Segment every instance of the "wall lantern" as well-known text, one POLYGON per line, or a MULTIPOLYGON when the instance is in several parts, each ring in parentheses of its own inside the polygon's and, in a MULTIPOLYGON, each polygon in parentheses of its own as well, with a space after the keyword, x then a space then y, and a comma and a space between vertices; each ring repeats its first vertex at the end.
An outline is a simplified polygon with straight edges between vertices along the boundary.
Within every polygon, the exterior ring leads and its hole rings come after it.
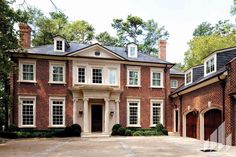
POLYGON ((83 115, 83 111, 81 109, 79 112, 80 117, 81 116, 83 115))
POLYGON ((111 111, 110 114, 111 117, 115 116, 114 115, 114 111, 111 111))

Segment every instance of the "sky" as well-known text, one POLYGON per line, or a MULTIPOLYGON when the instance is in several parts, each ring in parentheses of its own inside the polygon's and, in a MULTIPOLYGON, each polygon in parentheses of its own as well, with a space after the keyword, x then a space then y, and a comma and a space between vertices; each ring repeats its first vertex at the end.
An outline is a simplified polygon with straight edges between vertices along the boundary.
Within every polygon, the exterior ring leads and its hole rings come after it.
MULTIPOLYGON (((192 38, 192 34, 195 28, 202 22, 207 21, 213 24, 220 20, 224 20, 229 19, 231 22, 235 22, 235 17, 230 16, 230 8, 233 4, 233 0, 65 0, 53 0, 53 1, 59 9, 67 15, 70 21, 80 20, 84 20, 93 25, 96 30, 96 34, 107 30, 110 34, 115 35, 115 30, 111 26, 112 20, 115 18, 121 18, 125 19, 130 14, 141 17, 143 20, 154 19, 160 26, 164 26, 167 31, 169 32, 170 36, 167 42, 167 60, 174 63, 181 62, 183 63, 184 53, 188 48, 187 42, 192 38)), ((42 10, 46 14, 52 11, 56 11, 50 0, 26 0, 28 5, 33 5, 42 10)), ((22 3, 24 0, 17 0, 15 5, 22 3)))

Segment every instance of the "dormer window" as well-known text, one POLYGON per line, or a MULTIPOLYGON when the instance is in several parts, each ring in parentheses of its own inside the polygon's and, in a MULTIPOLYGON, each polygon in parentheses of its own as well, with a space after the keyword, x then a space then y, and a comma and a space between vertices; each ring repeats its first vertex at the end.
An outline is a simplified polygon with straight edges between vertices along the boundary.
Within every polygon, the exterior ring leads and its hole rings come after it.
POLYGON ((204 76, 206 76, 214 72, 216 72, 216 55, 214 55, 209 57, 205 60, 204 65, 204 76))
POLYGON ((56 49, 60 51, 64 50, 63 49, 62 46, 63 42, 59 40, 57 40, 56 43, 56 49))
POLYGON ((185 73, 185 85, 187 85, 191 83, 192 83, 192 69, 191 69, 185 73))
POLYGON ((132 43, 128 45, 128 57, 133 58, 137 58, 138 54, 137 53, 137 45, 133 43, 132 43))

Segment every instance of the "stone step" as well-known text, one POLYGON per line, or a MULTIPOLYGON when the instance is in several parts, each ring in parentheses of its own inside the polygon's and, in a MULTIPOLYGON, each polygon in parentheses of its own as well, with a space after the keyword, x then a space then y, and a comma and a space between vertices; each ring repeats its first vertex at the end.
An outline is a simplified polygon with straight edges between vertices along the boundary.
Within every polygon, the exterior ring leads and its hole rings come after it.
POLYGON ((108 133, 81 133, 81 137, 84 138, 93 138, 106 137, 110 137, 110 134, 108 133))

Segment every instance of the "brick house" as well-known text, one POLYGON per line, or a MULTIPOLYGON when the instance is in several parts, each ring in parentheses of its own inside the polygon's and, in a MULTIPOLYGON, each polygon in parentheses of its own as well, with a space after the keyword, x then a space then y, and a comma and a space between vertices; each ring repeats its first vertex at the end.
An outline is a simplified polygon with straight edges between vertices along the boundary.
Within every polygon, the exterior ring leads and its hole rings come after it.
POLYGON ((103 135, 109 135, 114 124, 118 123, 128 127, 151 127, 158 123, 163 123, 170 131, 173 128, 170 119, 173 108, 169 103, 169 95, 171 90, 180 86, 184 81, 184 74, 172 68, 174 64, 166 61, 166 41, 159 41, 159 53, 161 58, 153 57, 149 55, 139 52, 136 44, 131 43, 124 47, 117 47, 103 46, 99 44, 81 44, 72 42, 68 44, 67 40, 60 36, 55 36, 53 45, 47 45, 31 48, 30 35, 31 30, 29 26, 25 24, 20 24, 21 40, 22 45, 26 48, 27 53, 12 53, 11 57, 18 67, 18 73, 12 75, 11 80, 11 92, 13 99, 12 123, 16 124, 21 128, 33 128, 37 129, 60 128, 73 124, 79 124, 82 128, 82 136, 88 136, 94 132, 102 132, 103 135))
POLYGON ((189 69, 185 72, 185 84, 177 89, 171 93, 170 97, 173 110, 179 113, 173 112, 174 122, 173 121, 174 126, 177 130, 172 130, 178 132, 183 136, 191 137, 203 140, 207 140, 215 135, 215 140, 224 143, 232 143, 234 146, 236 142, 235 135, 235 123, 236 117, 235 115, 236 111, 235 94, 236 84, 235 80, 236 76, 236 59, 235 61, 236 53, 236 49, 235 47, 229 48, 215 51, 204 59, 203 64, 189 69), (219 134, 223 134, 223 137, 219 138, 219 134), (217 134, 216 129, 218 132, 217 134))

